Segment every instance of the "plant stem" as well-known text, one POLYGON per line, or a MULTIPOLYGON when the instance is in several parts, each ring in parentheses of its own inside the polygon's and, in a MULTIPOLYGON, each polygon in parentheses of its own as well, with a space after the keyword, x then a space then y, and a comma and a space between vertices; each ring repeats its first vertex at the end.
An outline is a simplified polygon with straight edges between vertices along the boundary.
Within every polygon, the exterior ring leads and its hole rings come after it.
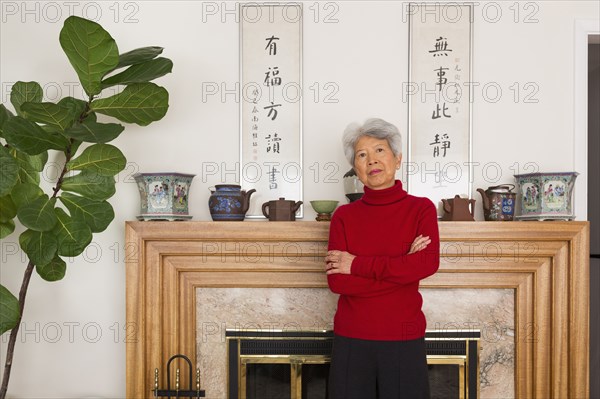
MULTIPOLYGON (((4 372, 2 382, 0 389, 0 399, 5 399, 8 387, 10 377, 15 346, 22 318, 27 291, 32 274, 35 266, 30 260, 25 271, 19 295, 19 316, 16 326, 11 331, 7 351, 4 372)), ((67 172, 67 164, 73 156, 72 152, 72 148, 74 140, 72 138, 70 144, 65 153, 65 164, 53 192, 52 198, 56 197, 61 187, 64 177, 67 172)))
POLYGON ((60 190, 62 185, 62 183, 67 172, 67 165, 68 163, 71 159, 73 155, 72 153, 72 149, 74 141, 74 139, 70 139, 70 144, 66 151, 64 152, 65 156, 65 163, 63 169, 55 187, 53 189, 53 194, 51 198, 55 198, 60 190))
POLYGON ((6 357, 5 365, 1 388, 0 389, 0 399, 4 399, 6 395, 11 371, 13 355, 17 337, 22 318, 25 302, 28 287, 34 267, 35 267, 32 261, 30 261, 25 271, 19 295, 19 317, 16 326, 11 331, 6 357))

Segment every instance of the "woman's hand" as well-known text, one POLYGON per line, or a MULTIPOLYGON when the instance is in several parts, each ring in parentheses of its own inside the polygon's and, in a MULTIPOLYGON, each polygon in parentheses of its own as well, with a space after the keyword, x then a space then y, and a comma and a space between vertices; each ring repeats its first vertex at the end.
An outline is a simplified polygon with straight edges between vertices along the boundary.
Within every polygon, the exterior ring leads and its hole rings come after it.
POLYGON ((410 249, 408 253, 409 254, 415 253, 424 249, 427 245, 431 243, 431 239, 427 236, 428 237, 423 237, 423 235, 418 235, 415 239, 411 245, 410 249))
POLYGON ((351 274, 351 265, 353 260, 355 256, 345 251, 331 250, 333 251, 328 251, 325 261, 326 261, 326 265, 325 269, 327 275, 334 274, 351 274))

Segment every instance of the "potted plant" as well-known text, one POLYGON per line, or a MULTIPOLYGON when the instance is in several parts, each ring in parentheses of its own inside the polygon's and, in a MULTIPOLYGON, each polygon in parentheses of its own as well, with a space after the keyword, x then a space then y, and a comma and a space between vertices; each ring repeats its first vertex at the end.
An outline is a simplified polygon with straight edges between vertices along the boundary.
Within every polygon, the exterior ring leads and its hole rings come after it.
POLYGON ((65 20, 60 36, 60 44, 78 76, 87 98, 81 99, 66 97, 55 103, 43 102, 41 86, 36 82, 15 82, 9 97, 15 113, 0 103, 0 240, 14 232, 16 220, 27 229, 19 236, 20 247, 29 258, 18 297, 0 284, 0 335, 11 330, 0 394, 1 399, 5 397, 10 376, 13 355, 28 288, 34 269, 41 278, 48 281, 56 281, 65 277, 66 267, 65 258, 79 256, 91 242, 93 234, 103 232, 114 218, 114 212, 108 200, 115 192, 115 175, 124 169, 127 160, 118 148, 108 143, 118 137, 125 130, 122 124, 99 122, 97 114, 107 115, 126 123, 133 123, 144 126, 163 118, 168 108, 168 91, 150 81, 171 72, 172 61, 159 56, 163 49, 159 47, 144 47, 120 54, 115 40, 99 24, 73 15, 65 20), (64 166, 51 191, 46 194, 40 186, 40 175, 48 159, 48 151, 58 151, 64 155, 64 166), (100 99, 103 90, 118 85, 123 89, 120 93, 100 99))

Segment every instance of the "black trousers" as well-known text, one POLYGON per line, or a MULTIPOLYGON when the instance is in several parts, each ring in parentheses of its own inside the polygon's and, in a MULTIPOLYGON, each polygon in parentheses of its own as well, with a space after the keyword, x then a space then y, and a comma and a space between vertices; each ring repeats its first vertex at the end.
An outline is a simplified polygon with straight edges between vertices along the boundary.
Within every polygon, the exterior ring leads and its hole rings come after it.
POLYGON ((379 341, 355 339, 335 335, 334 339, 332 359, 329 377, 329 399, 426 399, 430 397, 429 388, 428 371, 424 338, 406 341, 379 341))

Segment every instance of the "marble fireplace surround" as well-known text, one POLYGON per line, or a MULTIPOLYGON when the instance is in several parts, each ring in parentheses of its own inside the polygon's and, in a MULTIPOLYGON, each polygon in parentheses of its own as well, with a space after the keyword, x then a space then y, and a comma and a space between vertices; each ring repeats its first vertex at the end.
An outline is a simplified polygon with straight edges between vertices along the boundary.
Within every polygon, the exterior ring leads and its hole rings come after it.
MULTIPOLYGON (((126 222, 126 297, 128 336, 126 352, 126 392, 128 398, 150 398, 154 382, 154 367, 163 368, 171 354, 182 353, 196 360, 196 287, 297 288, 322 288, 327 286, 322 266, 330 224, 322 222, 247 222, 126 222)), ((585 398, 589 396, 588 350, 589 268, 589 222, 538 222, 440 222, 441 262, 439 272, 422 282, 422 287, 439 288, 513 289, 515 293, 515 391, 517 398, 585 398)), ((162 373, 160 386, 164 385, 167 377, 162 373)))

